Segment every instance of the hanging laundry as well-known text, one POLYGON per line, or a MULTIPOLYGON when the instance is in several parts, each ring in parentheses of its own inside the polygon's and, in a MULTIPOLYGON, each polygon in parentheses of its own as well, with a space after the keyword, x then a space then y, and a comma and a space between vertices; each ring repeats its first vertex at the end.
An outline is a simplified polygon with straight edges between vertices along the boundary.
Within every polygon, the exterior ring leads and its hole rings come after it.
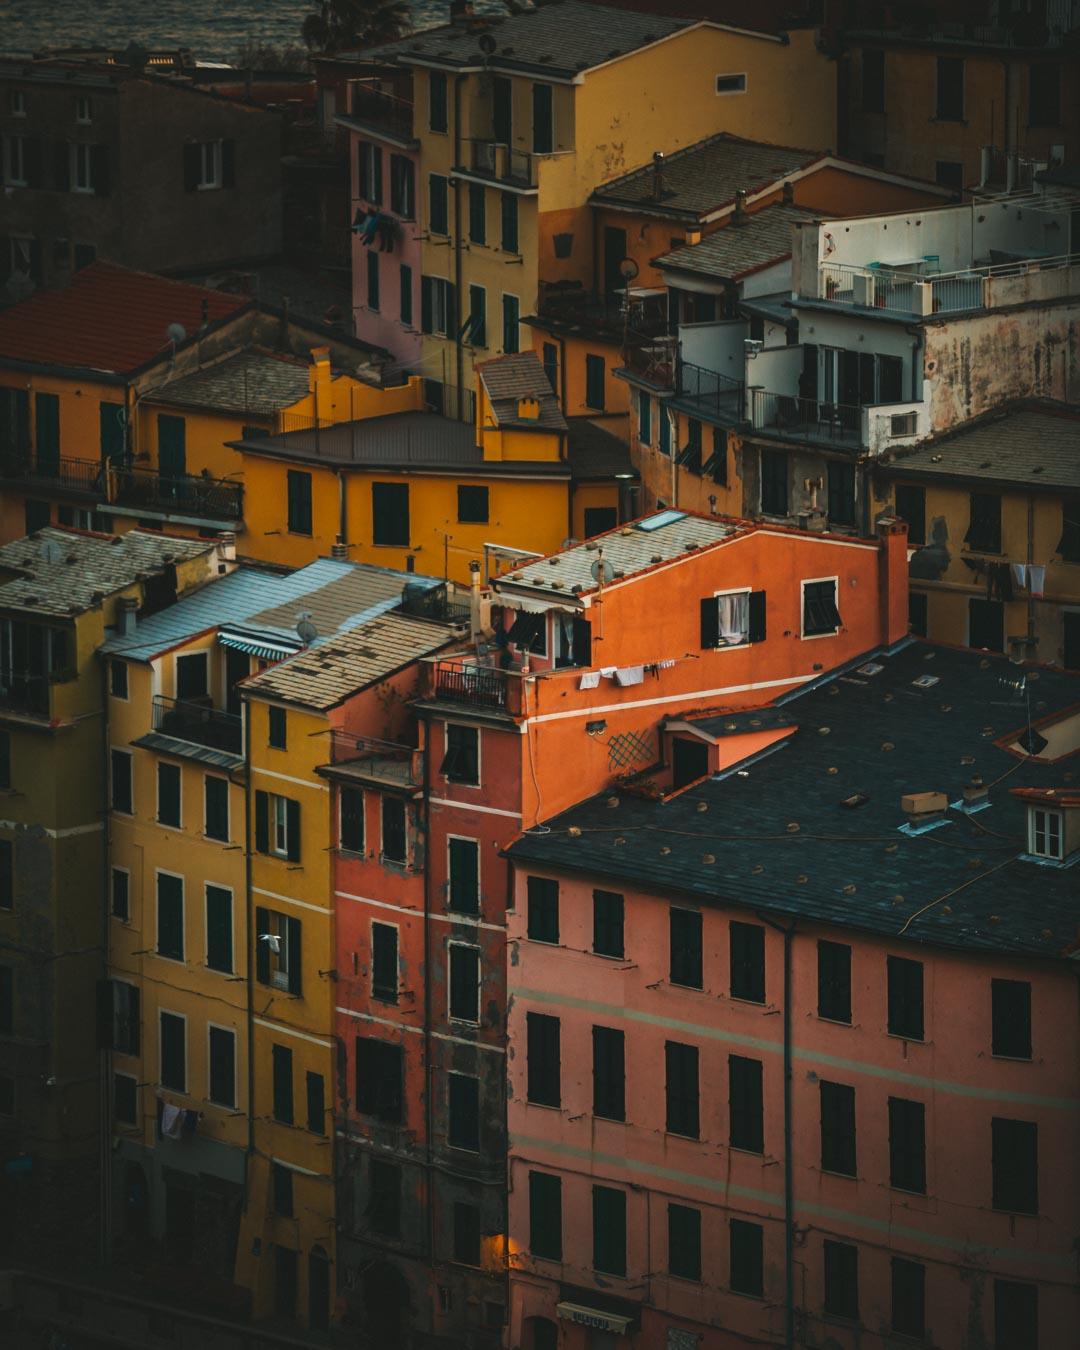
POLYGON ((598 670, 585 672, 580 676, 579 689, 591 689, 599 687, 601 676, 601 672, 598 670))
POLYGON ((1027 583, 1027 568, 1025 564, 1015 562, 1010 564, 1015 588, 1020 589, 1026 588, 1027 583))
POLYGON ((611 666, 601 668, 600 673, 604 678, 613 678, 616 674, 616 667, 611 666))
POLYGON ((183 1113, 182 1109, 168 1102, 163 1102, 161 1109, 160 1127, 162 1136, 176 1139, 180 1137, 183 1113))
POLYGON ((641 684, 644 680, 644 665, 638 665, 629 667, 616 669, 615 674, 616 684, 625 687, 641 684))
POLYGON ((1044 592, 1046 565, 1028 565, 1028 577, 1030 594, 1034 597, 1041 598, 1044 592))

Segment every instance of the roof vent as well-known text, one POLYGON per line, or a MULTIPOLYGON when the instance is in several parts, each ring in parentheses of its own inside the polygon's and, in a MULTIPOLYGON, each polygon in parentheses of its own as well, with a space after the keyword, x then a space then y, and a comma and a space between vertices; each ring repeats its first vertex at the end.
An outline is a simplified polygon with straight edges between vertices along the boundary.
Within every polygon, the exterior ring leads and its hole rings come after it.
POLYGON ((926 791, 904 794, 901 798, 901 809, 908 818, 908 822, 900 827, 902 832, 910 834, 919 834, 946 823, 945 813, 949 803, 945 793, 934 791, 926 791))
POLYGON ((794 185, 789 181, 785 181, 782 186, 782 203, 789 206, 794 204, 794 185))
POLYGON ((734 210, 731 223, 736 226, 742 226, 746 224, 749 217, 746 209, 747 191, 744 189, 738 189, 735 194, 735 201, 734 210))
POLYGON ((136 625, 136 618, 139 605, 138 599, 134 597, 121 597, 118 602, 117 609, 117 630, 121 635, 128 636, 134 633, 136 625))

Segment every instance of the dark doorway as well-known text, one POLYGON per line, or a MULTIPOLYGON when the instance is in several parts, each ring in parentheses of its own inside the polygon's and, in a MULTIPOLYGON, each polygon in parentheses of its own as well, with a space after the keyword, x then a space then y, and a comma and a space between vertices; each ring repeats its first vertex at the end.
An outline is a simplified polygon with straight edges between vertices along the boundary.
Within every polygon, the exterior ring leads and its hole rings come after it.
POLYGON ((149 1230, 149 1199, 146 1178, 142 1168, 133 1163, 127 1163, 124 1173, 124 1198, 125 1234, 129 1237, 137 1239, 145 1238, 149 1230))
POLYGON ((297 1252, 277 1245, 275 1249, 275 1314, 281 1318, 295 1319, 297 1291, 297 1252))
POLYGON ((624 289, 627 283, 620 270, 620 265, 627 254, 627 235, 625 230, 617 227, 606 226, 604 232, 604 290, 607 295, 615 294, 624 289))
POLYGON ((969 604, 969 647, 999 652, 1004 651, 1004 608, 1002 602, 977 599, 970 599, 969 604))
POLYGON ((321 1246, 314 1246, 309 1254, 308 1277, 309 1326, 313 1330, 325 1331, 329 1329, 330 1265, 326 1252, 321 1246))
POLYGON ((247 653, 226 646, 225 651, 226 699, 226 709, 230 714, 241 715, 241 703, 237 683, 247 677, 250 671, 250 659, 247 653))
POLYGON ((705 776, 709 771, 709 745, 703 741, 675 738, 672 742, 672 757, 673 787, 677 789, 705 776))
POLYGON ((378 1262, 363 1273, 362 1293, 367 1333, 371 1344, 390 1347, 404 1344, 408 1332, 410 1304, 408 1285, 399 1271, 388 1263, 378 1262))
POLYGON ((170 1261, 179 1264, 186 1264, 190 1261, 194 1245, 195 1219, 195 1192, 188 1184, 167 1181, 166 1186, 166 1228, 165 1237, 166 1251, 170 1261))
POLYGON ((1063 663, 1066 669, 1073 670, 1080 670, 1080 611, 1064 611, 1063 616, 1063 628, 1064 640, 1063 663))

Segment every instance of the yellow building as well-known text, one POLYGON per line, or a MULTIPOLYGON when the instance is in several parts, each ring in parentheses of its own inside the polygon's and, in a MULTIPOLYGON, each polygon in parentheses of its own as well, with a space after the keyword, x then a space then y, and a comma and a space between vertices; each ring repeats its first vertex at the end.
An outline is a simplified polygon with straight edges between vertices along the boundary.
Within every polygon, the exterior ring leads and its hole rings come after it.
POLYGON ((1063 405, 1028 404, 991 413, 909 451, 890 455, 874 475, 874 511, 894 513, 907 521, 912 552, 909 564, 911 631, 934 640, 996 651, 1080 670, 1080 421, 1074 409, 1063 405))
POLYGON ((104 882, 107 840, 102 676, 94 653, 128 606, 166 607, 216 572, 220 552, 211 542, 176 540, 135 530, 122 539, 49 528, 0 548, 0 956, 0 1146, 6 1159, 22 1154, 28 1161, 34 1184, 8 1193, 13 1209, 7 1220, 15 1228, 25 1224, 28 1261, 38 1239, 51 1246, 50 1258, 63 1260, 69 1241, 77 1244, 83 1256, 98 1245, 101 1072, 94 1013, 96 985, 104 974, 104 882))

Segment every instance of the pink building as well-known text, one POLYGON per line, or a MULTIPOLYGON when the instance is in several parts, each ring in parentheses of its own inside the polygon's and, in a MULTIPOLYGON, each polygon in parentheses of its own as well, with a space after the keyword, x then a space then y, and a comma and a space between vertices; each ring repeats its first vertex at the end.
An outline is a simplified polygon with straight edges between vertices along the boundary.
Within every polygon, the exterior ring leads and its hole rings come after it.
POLYGON ((348 129, 351 194, 353 308, 355 335, 389 351, 404 370, 418 371, 421 353, 420 306, 421 250, 417 205, 419 142, 413 137, 412 74, 399 70, 348 82, 349 109, 336 117, 339 125, 348 129))
POLYGON ((508 929, 510 1347, 514 1350, 674 1350, 793 1344, 879 1350, 917 1342, 962 1350, 1054 1350, 1074 1342, 1078 1308, 1074 1239, 1080 1214, 1076 1144, 1080 1086, 1076 953, 1080 902, 1080 794, 1049 791, 1070 781, 1080 738, 1080 678, 1045 669, 1022 671, 984 654, 916 644, 831 673, 769 709, 668 718, 659 765, 523 834, 509 851, 515 875, 508 929), (674 789, 672 772, 690 746, 700 777, 674 789))

